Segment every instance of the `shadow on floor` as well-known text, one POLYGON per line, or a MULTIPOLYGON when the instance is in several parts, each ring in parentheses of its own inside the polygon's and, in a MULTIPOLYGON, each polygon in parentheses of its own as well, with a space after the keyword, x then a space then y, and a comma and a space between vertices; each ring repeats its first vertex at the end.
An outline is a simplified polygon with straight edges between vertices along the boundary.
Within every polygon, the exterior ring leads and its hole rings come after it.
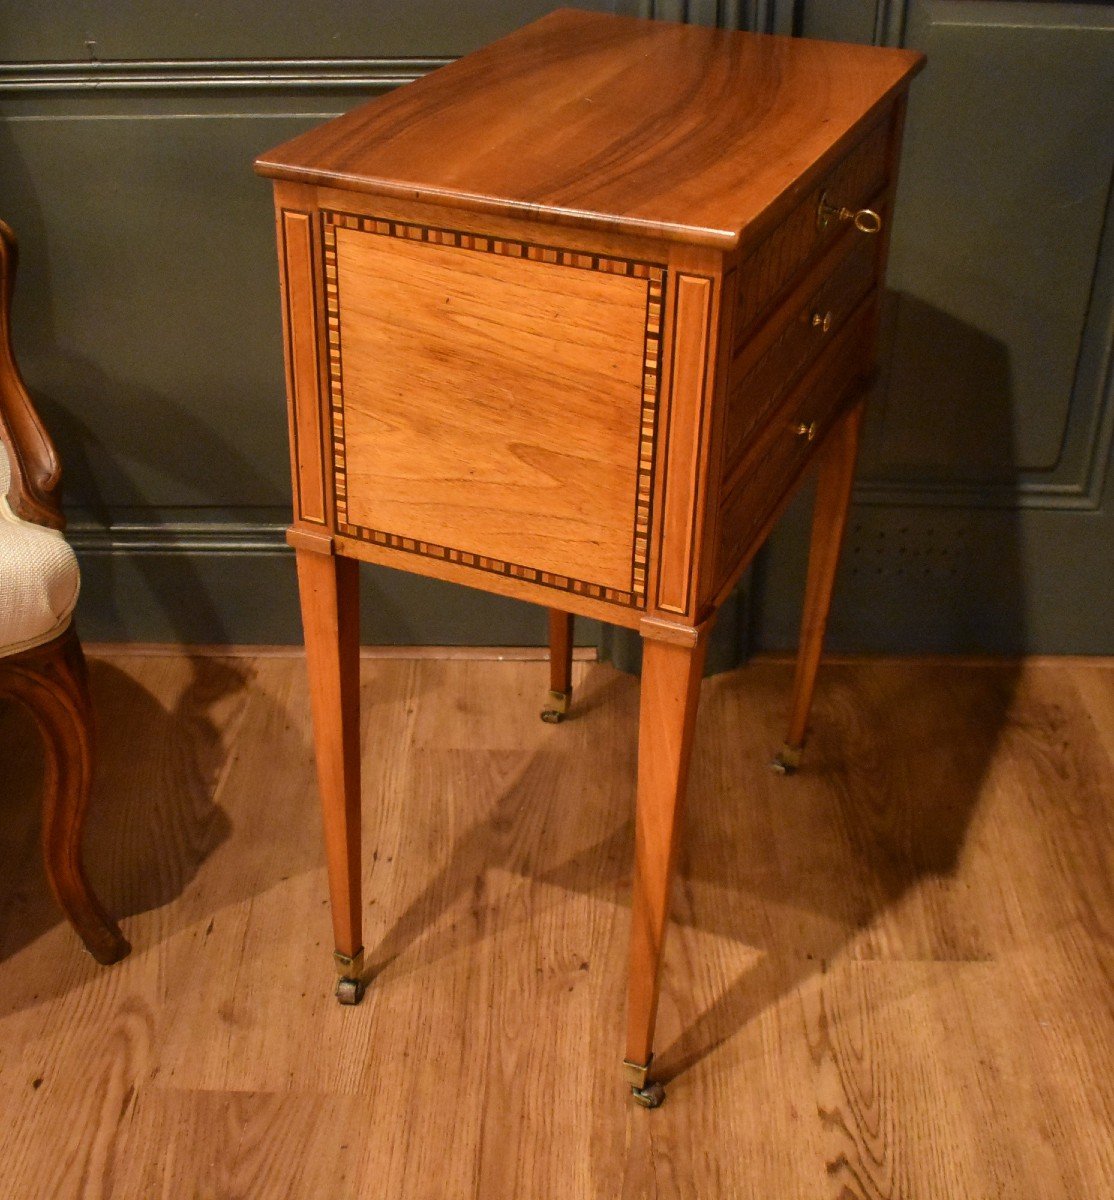
MULTIPOLYGON (((233 659, 193 658, 184 661, 187 681, 169 710, 126 671, 97 659, 90 660, 90 683, 97 720, 94 779, 85 840, 85 862, 90 881, 117 920, 163 908, 182 895, 206 859, 229 837, 232 826, 226 813, 213 799, 227 755, 225 737, 249 680, 248 666, 233 659)), ((0 857, 12 867, 4 899, 0 962, 14 955, 64 920, 45 880, 39 847, 43 757, 35 726, 19 707, 12 705, 0 712, 0 743, 5 747, 4 830, 0 857)), ((173 663, 182 672, 182 659, 173 663)))
MULTIPOLYGON (((791 666, 763 662, 705 682, 673 912, 675 922, 752 947, 762 954, 754 966, 731 981, 670 1046, 659 1043, 657 1076, 668 1082, 713 1052, 758 1013, 794 990, 869 933, 883 915, 924 884, 953 876, 1011 709, 1019 668, 1006 664, 976 671, 949 666, 861 662, 850 665, 828 664, 822 672, 805 764, 794 778, 778 777, 767 767, 788 703, 791 666)), ((534 754, 488 814, 458 837, 449 859, 382 936, 368 941, 370 973, 406 971, 417 961, 426 964, 482 938, 485 921, 447 923, 442 914, 469 893, 482 894, 484 873, 494 868, 517 872, 534 881, 628 905, 634 833, 630 801, 604 839, 568 852, 571 835, 547 822, 545 839, 533 838, 529 825, 557 790, 571 798, 591 793, 592 755, 568 757, 557 748, 534 754), (398 961, 413 950, 409 965, 398 961)), ((630 778, 628 795, 633 802, 638 683, 603 665, 593 667, 575 697, 575 717, 554 736, 574 736, 575 724, 596 722, 604 708, 631 733, 624 763, 609 762, 608 775, 630 778)), ((936 959, 985 957, 976 934, 951 928, 945 917, 923 932, 925 944, 898 947, 897 953, 936 959)))

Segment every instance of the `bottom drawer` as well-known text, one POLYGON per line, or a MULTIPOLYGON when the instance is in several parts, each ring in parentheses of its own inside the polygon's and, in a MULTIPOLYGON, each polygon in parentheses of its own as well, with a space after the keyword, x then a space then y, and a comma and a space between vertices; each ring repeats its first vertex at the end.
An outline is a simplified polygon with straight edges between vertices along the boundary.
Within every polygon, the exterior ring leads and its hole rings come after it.
POLYGON ((752 549, 767 520, 803 472, 806 465, 841 412, 856 380, 864 374, 869 359, 867 339, 872 322, 873 296, 864 301, 837 340, 828 349, 770 421, 756 442, 753 450, 724 483, 716 524, 716 584, 721 586, 752 549))

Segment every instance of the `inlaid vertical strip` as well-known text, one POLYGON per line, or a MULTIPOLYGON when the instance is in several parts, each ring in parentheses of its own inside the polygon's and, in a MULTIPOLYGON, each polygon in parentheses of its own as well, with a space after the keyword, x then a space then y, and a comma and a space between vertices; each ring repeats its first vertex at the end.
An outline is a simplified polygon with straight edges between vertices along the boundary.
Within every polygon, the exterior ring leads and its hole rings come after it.
POLYGON ((693 572, 696 498, 698 494, 700 457, 699 452, 703 415, 713 284, 710 278, 680 274, 677 279, 668 424, 657 603, 659 609, 683 615, 688 613, 693 572))
POLYGON ((326 519, 324 466, 321 433, 319 425, 319 386, 317 360, 317 338, 311 219, 308 213, 284 210, 282 214, 284 282, 287 356, 287 380, 290 408, 291 447, 296 516, 303 521, 324 524, 326 519))

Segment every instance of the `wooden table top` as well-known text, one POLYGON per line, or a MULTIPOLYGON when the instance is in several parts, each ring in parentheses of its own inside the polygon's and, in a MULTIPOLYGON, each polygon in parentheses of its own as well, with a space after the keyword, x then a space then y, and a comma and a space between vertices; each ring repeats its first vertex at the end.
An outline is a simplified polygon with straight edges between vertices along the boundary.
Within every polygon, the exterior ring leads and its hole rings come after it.
POLYGON ((846 145, 855 127, 923 65, 923 56, 910 51, 733 32, 562 9, 415 82, 300 136, 259 157, 255 168, 265 176, 509 215, 730 248, 780 196, 804 191, 846 145))

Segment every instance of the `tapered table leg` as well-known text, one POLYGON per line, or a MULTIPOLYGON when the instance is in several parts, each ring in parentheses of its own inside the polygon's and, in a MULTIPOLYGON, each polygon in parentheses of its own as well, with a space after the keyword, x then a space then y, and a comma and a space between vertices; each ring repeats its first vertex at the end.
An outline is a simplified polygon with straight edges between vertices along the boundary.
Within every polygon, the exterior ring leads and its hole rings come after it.
POLYGON ((567 712, 571 699, 571 679, 574 619, 573 614, 550 608, 548 612, 550 667, 550 689, 541 716, 544 722, 559 723, 567 712))
POLYGON ((624 1066, 634 1100, 648 1107, 656 1107, 664 1097, 662 1086, 649 1080, 669 898, 685 796, 707 639, 703 632, 692 648, 646 639, 643 644, 634 875, 632 904, 627 1046, 624 1066))
POLYGON ((299 548, 296 558, 307 662, 319 790, 323 820, 338 979, 336 993, 340 1003, 356 1004, 362 996, 363 948, 361 922, 361 836, 360 821, 358 564, 353 560, 299 548))
POLYGON ((787 738, 771 764, 779 773, 792 773, 800 764, 837 570, 848 517, 861 428, 865 405, 860 402, 844 416, 830 434, 820 454, 802 622, 787 738))

